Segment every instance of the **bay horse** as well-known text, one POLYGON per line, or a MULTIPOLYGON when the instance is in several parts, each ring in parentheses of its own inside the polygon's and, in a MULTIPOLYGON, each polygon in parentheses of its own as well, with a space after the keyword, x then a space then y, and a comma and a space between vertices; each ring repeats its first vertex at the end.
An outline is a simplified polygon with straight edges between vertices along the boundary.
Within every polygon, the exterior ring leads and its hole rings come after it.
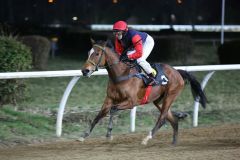
POLYGON ((192 93, 194 98, 199 101, 204 108, 205 108, 207 101, 205 94, 201 88, 200 84, 193 75, 186 71, 182 70, 177 70, 170 66, 166 64, 162 64, 162 69, 168 79, 168 83, 165 85, 157 85, 153 86, 147 98, 147 101, 142 102, 145 97, 146 90, 148 89, 141 78, 130 75, 140 73, 135 67, 130 67, 129 63, 123 62, 119 60, 119 56, 114 50, 114 49, 109 41, 96 41, 92 40, 92 47, 89 53, 88 59, 83 66, 82 70, 83 76, 90 77, 92 73, 98 70, 98 67, 103 67, 107 70, 109 78, 107 89, 107 94, 101 109, 95 118, 92 122, 89 129, 85 132, 81 138, 81 140, 89 136, 96 124, 104 117, 110 112, 110 117, 106 137, 111 139, 111 135, 113 120, 113 115, 116 111, 120 110, 131 109, 135 106, 141 105, 152 102, 157 108, 161 113, 155 125, 146 138, 143 139, 142 144, 147 144, 148 140, 152 138, 165 122, 166 120, 169 121, 173 129, 173 139, 172 143, 175 144, 177 143, 178 131, 178 118, 175 117, 171 111, 170 108, 175 99, 177 98, 183 89, 186 81, 190 82, 192 93))

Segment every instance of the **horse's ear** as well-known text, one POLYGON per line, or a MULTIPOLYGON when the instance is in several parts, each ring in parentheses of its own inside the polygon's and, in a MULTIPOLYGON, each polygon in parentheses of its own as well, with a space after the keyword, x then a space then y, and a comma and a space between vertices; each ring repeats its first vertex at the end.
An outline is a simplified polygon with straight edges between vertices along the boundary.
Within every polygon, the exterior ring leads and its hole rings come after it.
POLYGON ((110 39, 107 39, 105 42, 105 46, 110 47, 108 48, 113 48, 113 47, 112 43, 110 39))
POLYGON ((107 39, 104 44, 104 46, 107 46, 109 44, 109 40, 107 39))
POLYGON ((90 38, 91 43, 94 44, 95 44, 95 40, 92 38, 90 38))

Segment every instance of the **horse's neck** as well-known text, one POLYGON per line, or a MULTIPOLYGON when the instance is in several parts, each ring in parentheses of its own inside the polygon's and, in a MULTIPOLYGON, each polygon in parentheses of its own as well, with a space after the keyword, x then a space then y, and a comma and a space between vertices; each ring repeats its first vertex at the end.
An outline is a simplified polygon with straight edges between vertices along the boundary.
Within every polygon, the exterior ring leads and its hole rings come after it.
POLYGON ((111 76, 111 78, 116 78, 116 77, 128 75, 130 73, 130 69, 125 63, 121 62, 119 62, 119 58, 118 54, 114 52, 109 48, 107 48, 106 50, 107 58, 106 56, 107 66, 108 66, 107 69, 109 76, 111 76))

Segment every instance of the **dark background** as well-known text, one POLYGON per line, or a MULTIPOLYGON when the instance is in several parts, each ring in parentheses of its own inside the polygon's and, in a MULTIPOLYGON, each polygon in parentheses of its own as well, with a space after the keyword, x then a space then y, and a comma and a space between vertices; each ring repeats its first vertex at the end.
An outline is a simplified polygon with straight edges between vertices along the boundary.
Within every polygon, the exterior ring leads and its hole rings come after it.
MULTIPOLYGON (((112 34, 108 32, 95 32, 91 31, 89 25, 94 24, 112 24, 118 20, 125 20, 130 24, 153 24, 157 25, 166 24, 207 25, 221 25, 221 6, 222 0, 0 0, 0 25, 4 32, 9 32, 18 35, 33 35, 31 34, 42 35, 50 38, 53 37, 58 37, 59 41, 58 42, 61 53, 62 54, 67 52, 73 54, 83 52, 90 48, 89 43, 82 45, 84 41, 90 42, 89 37, 100 38, 105 38, 112 34), (73 17, 77 18, 75 21, 73 17)), ((235 25, 240 24, 240 0, 226 0, 225 19, 225 25, 235 25)), ((220 32, 214 32, 206 33, 202 32, 181 32, 181 34, 186 34, 195 39, 220 39, 220 32)), ((239 33, 234 33, 225 33, 225 38, 228 39, 239 37, 239 33)), ((159 32, 149 32, 149 34, 157 36, 162 34, 165 35, 169 31, 161 31, 159 32)))

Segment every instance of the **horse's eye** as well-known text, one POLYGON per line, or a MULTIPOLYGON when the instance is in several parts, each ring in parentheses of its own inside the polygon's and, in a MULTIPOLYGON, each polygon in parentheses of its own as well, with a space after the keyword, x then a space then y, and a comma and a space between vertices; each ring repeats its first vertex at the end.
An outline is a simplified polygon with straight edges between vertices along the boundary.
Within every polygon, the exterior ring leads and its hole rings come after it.
POLYGON ((96 52, 96 56, 99 56, 99 54, 100 53, 96 52))

